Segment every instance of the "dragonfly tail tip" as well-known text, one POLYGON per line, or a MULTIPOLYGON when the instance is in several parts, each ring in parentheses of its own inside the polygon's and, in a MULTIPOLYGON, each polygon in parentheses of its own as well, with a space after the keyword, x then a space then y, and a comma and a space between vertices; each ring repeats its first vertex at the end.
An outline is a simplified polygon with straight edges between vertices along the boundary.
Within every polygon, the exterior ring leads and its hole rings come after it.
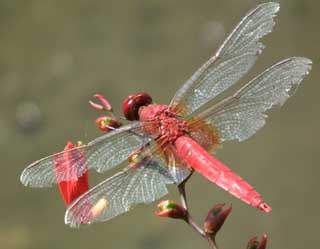
POLYGON ((266 213, 270 213, 272 210, 272 209, 269 205, 264 202, 262 202, 260 203, 258 208, 264 212, 266 213))

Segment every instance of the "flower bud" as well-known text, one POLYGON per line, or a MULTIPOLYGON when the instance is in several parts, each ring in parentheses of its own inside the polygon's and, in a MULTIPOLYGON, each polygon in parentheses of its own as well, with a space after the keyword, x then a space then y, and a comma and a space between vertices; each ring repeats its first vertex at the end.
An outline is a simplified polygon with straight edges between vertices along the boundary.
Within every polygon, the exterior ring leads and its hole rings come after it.
POLYGON ((215 236, 222 226, 232 209, 232 206, 225 208, 225 204, 217 204, 210 210, 209 211, 207 217, 205 220, 204 225, 204 229, 205 233, 211 235, 211 236, 215 236))
POLYGON ((110 103, 105 98, 105 97, 99 94, 96 94, 92 97, 100 101, 101 104, 98 104, 92 101, 89 101, 89 103, 94 109, 99 110, 104 110, 112 112, 112 107, 110 103))
POLYGON ((95 122, 98 126, 98 128, 102 131, 107 132, 115 129, 121 126, 121 124, 116 118, 109 116, 101 116, 95 120, 95 122))
POLYGON ((177 219, 185 219, 187 215, 187 211, 181 206, 173 201, 169 200, 163 200, 165 201, 161 201, 157 206, 159 209, 159 211, 155 213, 157 216, 162 217, 167 217, 177 219))
POLYGON ((64 149, 64 154, 58 154, 54 159, 54 164, 56 177, 58 181, 59 190, 62 198, 66 204, 66 205, 70 205, 74 200, 84 193, 89 190, 87 162, 83 151, 75 149, 83 143, 79 141, 76 146, 70 142, 67 143, 64 149), (72 164, 76 159, 79 165, 83 165, 84 169, 83 175, 78 176, 77 168, 72 164), (59 181, 61 174, 68 175, 71 180, 59 181))
POLYGON ((268 235, 264 234, 263 235, 260 242, 257 239, 257 237, 252 237, 254 238, 250 239, 247 245, 247 249, 265 249, 266 247, 267 240, 267 236, 268 235))

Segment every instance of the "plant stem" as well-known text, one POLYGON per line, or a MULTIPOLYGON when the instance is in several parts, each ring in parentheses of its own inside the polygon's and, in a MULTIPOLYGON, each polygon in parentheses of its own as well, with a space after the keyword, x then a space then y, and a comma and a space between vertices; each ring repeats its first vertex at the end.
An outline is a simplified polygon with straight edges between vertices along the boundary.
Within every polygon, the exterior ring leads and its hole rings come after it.
POLYGON ((183 207, 187 212, 187 215, 185 219, 186 223, 190 226, 199 234, 204 238, 207 239, 208 242, 211 249, 218 249, 215 240, 211 236, 207 235, 193 219, 188 208, 187 198, 186 195, 186 191, 185 187, 186 183, 192 175, 193 171, 192 171, 188 177, 182 182, 178 185, 178 190, 180 195, 181 203, 183 207))
POLYGON ((178 188, 180 196, 182 206, 187 210, 188 210, 187 198, 186 197, 185 185, 188 180, 189 180, 192 175, 194 171, 191 171, 190 175, 182 182, 178 185, 178 188))

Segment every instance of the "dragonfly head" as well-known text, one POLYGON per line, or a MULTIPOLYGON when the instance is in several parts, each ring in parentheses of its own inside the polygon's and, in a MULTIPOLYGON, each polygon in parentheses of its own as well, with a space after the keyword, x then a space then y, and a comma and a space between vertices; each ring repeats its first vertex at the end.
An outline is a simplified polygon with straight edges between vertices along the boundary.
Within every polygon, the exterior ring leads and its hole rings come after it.
POLYGON ((139 108, 143 106, 148 106, 146 105, 152 104, 152 100, 151 96, 147 93, 136 93, 138 94, 130 95, 124 100, 123 105, 123 113, 127 120, 133 121, 134 120, 139 120, 139 108))

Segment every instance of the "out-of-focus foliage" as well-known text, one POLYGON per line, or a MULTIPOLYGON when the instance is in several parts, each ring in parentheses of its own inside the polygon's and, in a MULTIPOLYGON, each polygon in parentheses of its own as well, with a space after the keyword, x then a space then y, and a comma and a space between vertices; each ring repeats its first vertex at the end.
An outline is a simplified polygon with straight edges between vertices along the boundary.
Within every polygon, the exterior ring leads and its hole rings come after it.
MULTIPOLYGON (((263 1, 235 0, 160 0, 120 1, 82 0, 78 1, 22 0, 0 0, 0 146, 1 164, 0 247, 5 249, 118 248, 158 249, 163 248, 206 248, 206 243, 181 222, 154 217, 155 205, 141 206, 129 213, 109 222, 78 230, 72 230, 64 225, 63 219, 65 207, 56 188, 45 190, 24 188, 19 181, 19 175, 27 164, 48 154, 62 149, 67 140, 86 142, 99 134, 94 123, 97 113, 90 108, 87 102, 95 92, 103 93, 119 115, 122 101, 128 94, 140 91, 148 91, 158 103, 168 103, 176 90, 212 53, 245 13, 263 1)), ((278 60, 294 55, 310 57, 315 63, 311 74, 281 110, 272 111, 265 127, 255 136, 242 144, 234 143, 226 144, 223 150, 216 151, 218 157, 256 187, 273 209, 271 215, 266 215, 242 203, 199 176, 194 175, 188 184, 191 210, 202 221, 208 209, 216 202, 233 202, 233 215, 218 238, 222 248, 245 248, 246 240, 256 234, 268 233, 270 248, 282 248, 299 249, 318 245, 319 203, 320 172, 318 154, 320 148, 319 137, 320 118, 319 113, 319 61, 320 51, 319 14, 320 2, 308 0, 283 0, 274 32, 264 40, 267 47, 246 80, 278 60)), ((93 172, 89 177, 92 186, 109 174, 98 176, 93 172)), ((172 186, 169 198, 176 198, 176 189, 172 186)))

